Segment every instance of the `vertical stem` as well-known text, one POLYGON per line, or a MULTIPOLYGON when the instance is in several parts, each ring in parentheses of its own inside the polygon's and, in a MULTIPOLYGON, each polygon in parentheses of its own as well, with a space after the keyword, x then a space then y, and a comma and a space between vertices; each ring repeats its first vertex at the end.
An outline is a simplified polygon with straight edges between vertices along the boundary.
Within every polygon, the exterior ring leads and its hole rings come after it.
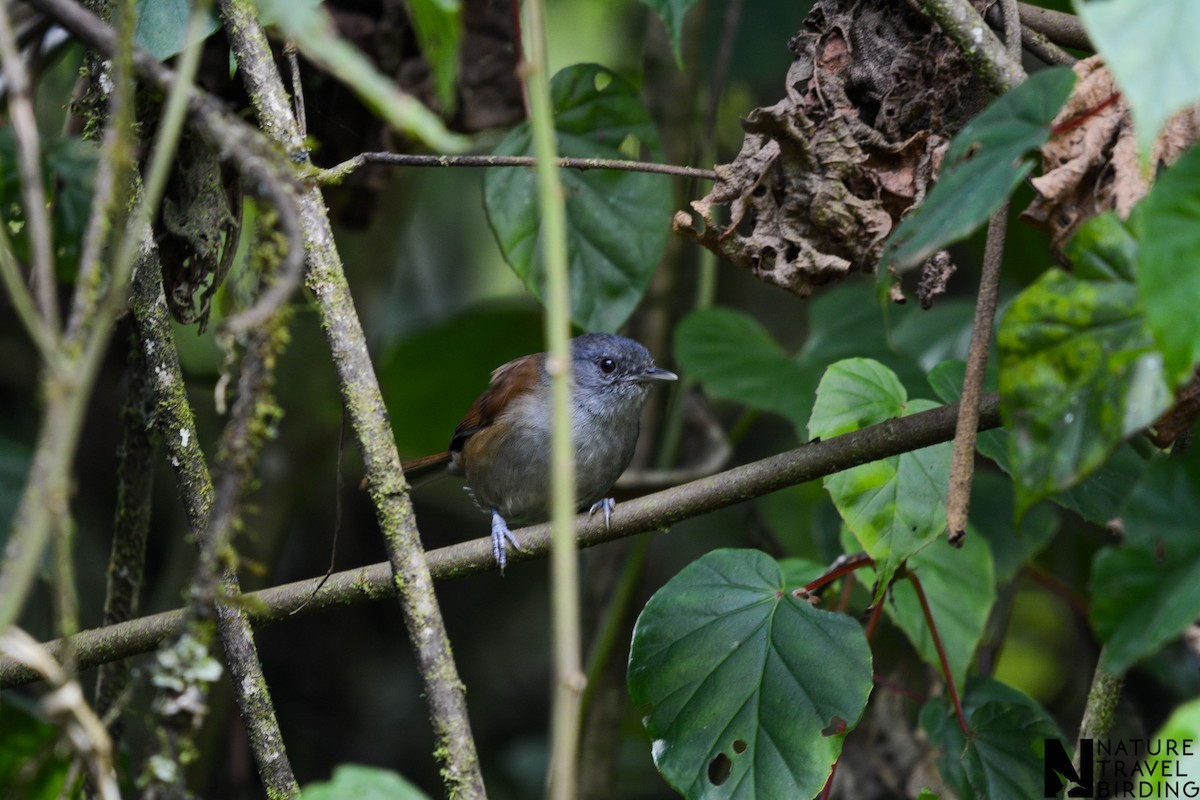
POLYGON ((941 640, 926 596, 921 583, 915 572, 909 571, 908 577, 912 584, 917 595, 927 624, 936 649, 954 709, 962 731, 964 735, 969 735, 967 724, 959 696, 941 640))
POLYGON ((577 557, 573 529, 575 510, 575 456, 570 427, 570 409, 573 372, 570 351, 570 298, 564 200, 556 163, 557 154, 546 52, 544 6, 542 0, 526 0, 527 32, 526 72, 544 248, 546 316, 547 368, 552 380, 554 417, 552 455, 552 532, 551 565, 555 686, 551 725, 552 746, 548 778, 548 797, 568 799, 575 796, 581 700, 586 678, 582 671, 577 557))

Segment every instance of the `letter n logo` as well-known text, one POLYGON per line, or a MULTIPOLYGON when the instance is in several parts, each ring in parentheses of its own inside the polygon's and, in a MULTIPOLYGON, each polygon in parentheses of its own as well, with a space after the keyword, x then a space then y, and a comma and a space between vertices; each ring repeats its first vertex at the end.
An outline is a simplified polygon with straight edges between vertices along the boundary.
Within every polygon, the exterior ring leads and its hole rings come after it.
POLYGON ((1077 773, 1062 741, 1056 738, 1044 739, 1044 797, 1051 798, 1056 797, 1062 789, 1065 779, 1076 785, 1067 792, 1067 797, 1092 797, 1093 793, 1094 752, 1092 739, 1080 740, 1080 772, 1077 773))

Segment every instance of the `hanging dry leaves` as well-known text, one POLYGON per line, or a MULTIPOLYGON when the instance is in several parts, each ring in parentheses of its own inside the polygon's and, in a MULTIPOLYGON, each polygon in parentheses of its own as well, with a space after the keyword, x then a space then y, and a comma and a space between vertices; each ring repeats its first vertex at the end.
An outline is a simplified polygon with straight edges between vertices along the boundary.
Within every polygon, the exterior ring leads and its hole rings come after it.
MULTIPOLYGON (((1038 196, 1022 214, 1022 219, 1048 231, 1055 256, 1066 263, 1060 248, 1086 219, 1113 209, 1124 219, 1149 189, 1149 177, 1139 163, 1130 111, 1099 56, 1080 61, 1073 68, 1079 78, 1074 91, 1054 122, 1054 133, 1042 150, 1042 175, 1030 180, 1038 196)), ((1174 162, 1200 135, 1200 112, 1193 108, 1172 118, 1154 144, 1149 161, 1155 171, 1174 162)))
POLYGON ((699 220, 683 210, 675 215, 674 230, 703 244, 727 260, 751 270, 759 278, 807 298, 816 286, 841 279, 853 271, 872 271, 884 241, 903 213, 920 201, 935 177, 950 137, 989 101, 988 93, 953 43, 920 14, 890 0, 818 0, 789 46, 796 57, 787 75, 787 96, 773 106, 753 110, 743 122, 746 134, 741 151, 733 163, 717 166, 718 181, 708 196, 691 204, 699 220))

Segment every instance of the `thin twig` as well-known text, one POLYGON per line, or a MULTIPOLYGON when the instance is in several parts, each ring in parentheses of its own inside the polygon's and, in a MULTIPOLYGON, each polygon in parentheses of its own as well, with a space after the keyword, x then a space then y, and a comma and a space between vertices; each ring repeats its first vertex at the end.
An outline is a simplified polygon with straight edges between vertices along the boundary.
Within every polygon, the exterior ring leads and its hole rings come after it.
POLYGON ((54 258, 48 209, 42 173, 40 138, 31 100, 29 77, 17 46, 6 2, 0 5, 0 59, 9 90, 9 115, 16 143, 18 168, 21 178, 25 220, 29 238, 32 261, 32 282, 41 317, 55 337, 61 328, 54 274, 54 258))
MULTIPOLYGON (((949 542, 956 547, 961 546, 967 530, 978 426, 978 407, 982 393, 999 292, 1008 217, 1009 202, 1005 201, 993 214, 989 221, 981 276, 961 397, 963 411, 960 416, 953 446, 946 506, 947 532, 949 542)), ((1007 48, 1010 56, 1020 56, 1021 32, 1017 0, 1002 0, 1007 48)))
POLYGON ((299 58, 295 41, 290 39, 285 42, 284 53, 289 65, 293 105, 298 132, 302 139, 307 137, 307 123, 305 103, 301 78, 299 58))
POLYGON ((909 571, 908 578, 916 593, 936 650, 953 707, 963 734, 969 736, 969 731, 957 689, 941 640, 939 632, 934 619, 920 580, 915 571, 909 571))
POLYGON ((968 0, 917 0, 918 5, 957 45, 977 73, 995 94, 1003 94, 1025 80, 1026 75, 1018 59, 1014 58, 968 0))
MULTIPOLYGON (((404 167, 465 167, 478 168, 501 167, 535 167, 536 159, 530 156, 470 155, 426 155, 383 152, 365 152, 331 168, 317 172, 316 177, 321 183, 337 183, 359 168, 368 164, 376 164, 404 167)), ((596 169, 617 170, 661 174, 713 181, 718 178, 714 171, 700 168, 626 160, 612 159, 557 157, 553 161, 559 168, 585 171, 596 169)))
MULTIPOLYGON (((674 488, 621 503, 614 512, 607 527, 602 519, 584 514, 574 520, 579 547, 588 547, 644 532, 669 529, 670 525, 863 464, 951 440, 959 411, 955 403, 875 425, 854 432, 813 443, 674 488)), ((76 657, 81 668, 149 651, 181 628, 182 612, 173 610, 120 625, 82 632, 74 641, 76 657)), ((336 573, 306 608, 305 615, 344 605, 394 597, 397 591, 388 562, 336 573)), ((433 578, 443 582, 496 570, 489 537, 484 537, 431 551, 426 555, 433 578)), ((291 618, 291 611, 311 594, 313 578, 306 579, 246 595, 246 615, 253 624, 263 624, 291 618)), ((523 528, 519 534, 524 550, 511 554, 512 561, 544 558, 549 550, 548 524, 523 528)), ((36 676, 9 661, 0 660, 0 690, 35 680, 36 676)), ((987 395, 981 406, 980 429, 990 429, 1000 426, 997 396, 987 395)), ((62 643, 48 643, 53 654, 62 643)))

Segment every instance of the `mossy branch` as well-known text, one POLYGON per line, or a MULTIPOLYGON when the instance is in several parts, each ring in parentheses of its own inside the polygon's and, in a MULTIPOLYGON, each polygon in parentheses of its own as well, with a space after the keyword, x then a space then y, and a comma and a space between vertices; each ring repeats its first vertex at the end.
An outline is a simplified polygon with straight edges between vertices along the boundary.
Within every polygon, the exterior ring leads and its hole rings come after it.
MULTIPOLYGON (((618 505, 607 528, 601 518, 581 515, 575 520, 578 546, 587 547, 648 531, 665 530, 672 524, 870 462, 951 440, 960 410, 956 403, 879 424, 827 440, 810 443, 790 451, 618 505)), ((393 597, 396 592, 389 563, 381 563, 333 574, 319 593, 305 605, 320 578, 303 580, 246 595, 246 616, 253 624, 261 625, 289 618, 303 604, 301 615, 313 614, 328 608, 393 597)), ((173 610, 110 627, 82 632, 72 640, 72 649, 81 668, 150 651, 181 628, 182 612, 173 610)), ((433 578, 440 581, 457 579, 497 569, 488 537, 429 551, 427 558, 433 578)), ((518 533, 524 550, 510 555, 511 562, 545 558, 549 551, 549 524, 525 528, 518 533)), ((37 680, 37 674, 8 659, 0 659, 0 690, 37 680)), ((980 405, 980 431, 1000 427, 997 396, 989 393, 980 405)), ((52 653, 61 653, 62 641, 47 644, 52 653)))

